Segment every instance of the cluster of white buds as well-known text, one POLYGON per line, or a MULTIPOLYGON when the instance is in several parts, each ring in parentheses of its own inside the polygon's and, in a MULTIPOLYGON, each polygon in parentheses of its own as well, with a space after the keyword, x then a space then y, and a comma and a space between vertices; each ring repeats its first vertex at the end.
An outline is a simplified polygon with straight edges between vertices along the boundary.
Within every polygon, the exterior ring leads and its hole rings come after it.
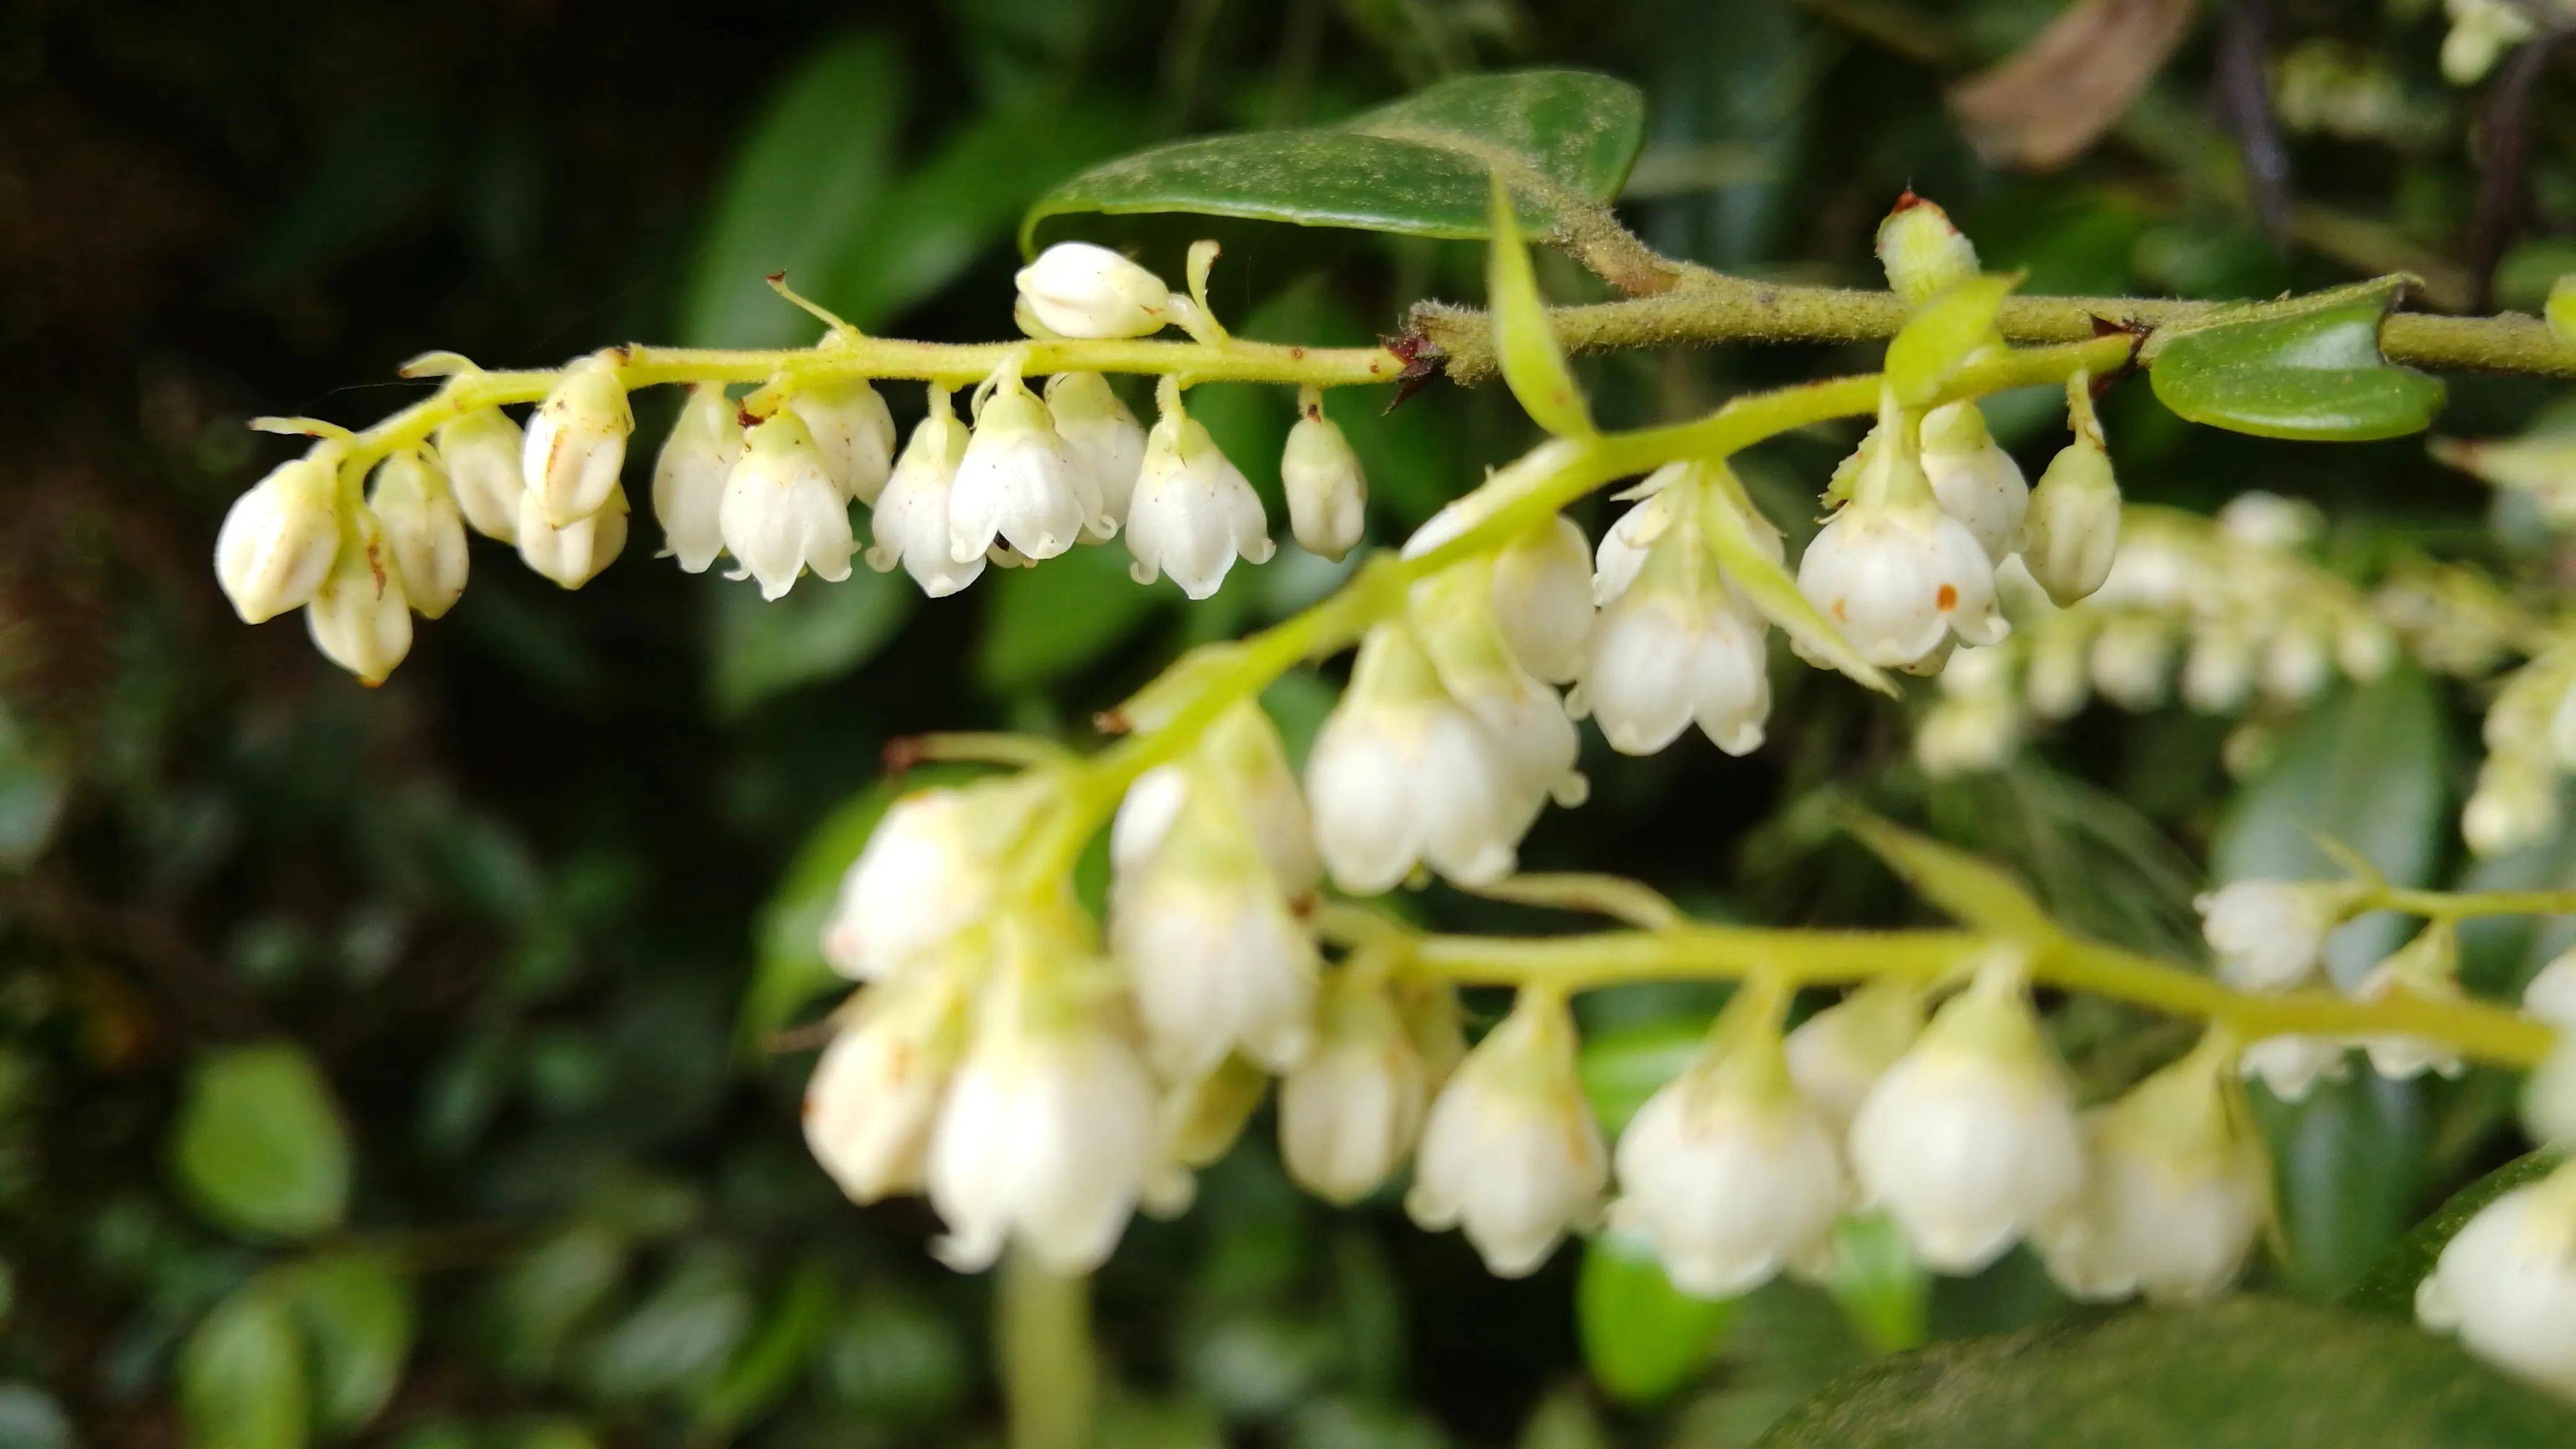
POLYGON ((2481 737, 2487 752, 2461 818, 2462 836, 2473 852, 2486 857, 2530 846, 2546 839, 2559 824, 2561 784, 2565 775, 2576 770, 2576 640, 2561 639, 2549 645, 2506 676, 2496 690, 2483 721, 2481 737))
POLYGON ((1592 587, 1601 612, 1581 661, 1580 682, 1570 702, 1577 712, 1591 714, 1614 750, 1641 755, 1661 751, 1693 723, 1725 753, 1742 756, 1761 745, 1771 702, 1765 646, 1768 619, 1745 600, 1708 544, 1710 524, 1753 539, 1774 564, 1782 555, 1779 534, 1753 510, 1736 479, 1720 466, 1675 463, 1647 480, 1651 495, 1619 519, 1602 539, 1592 587))
POLYGON ((2565 1398, 2576 1398, 2576 1159, 2558 1165, 2539 1181, 2512 1188, 2476 1212, 2444 1246, 2432 1271, 2419 1283, 2414 1307, 2419 1321, 2433 1330, 2456 1333, 2468 1349, 2504 1370, 2565 1398))
MULTIPOLYGON (((2382 676, 2399 658, 2398 636, 2359 588, 2301 556, 2314 528, 2311 510, 2269 494, 2250 493, 2231 501, 2215 519, 2143 507, 2127 508, 2116 558, 2106 560, 2093 595, 2073 607, 2054 607, 2039 589, 2023 588, 2012 601, 2024 625, 1992 651, 1960 651, 1974 665, 1965 673, 1944 671, 1945 691, 1917 728, 1918 758, 1934 774, 2000 766, 2036 724, 2070 719, 2095 696, 2126 710, 2150 710, 2175 697, 2196 712, 2224 716, 2261 711, 2230 743, 2229 762, 2250 765, 2266 736, 2262 718, 2312 702, 2339 674, 2365 681, 2382 676)), ((2051 467, 2051 476, 2071 485, 2066 504, 2034 503, 2033 521, 2078 508, 2090 469, 2081 439, 2051 467)), ((2058 559, 2047 566, 2051 574, 2089 572, 2094 561, 2058 559)))

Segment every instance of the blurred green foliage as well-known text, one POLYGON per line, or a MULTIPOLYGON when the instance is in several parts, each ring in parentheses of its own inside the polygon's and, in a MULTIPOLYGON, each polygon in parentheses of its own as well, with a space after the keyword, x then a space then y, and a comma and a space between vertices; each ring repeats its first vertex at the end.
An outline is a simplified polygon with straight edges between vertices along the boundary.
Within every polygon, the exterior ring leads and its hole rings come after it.
MULTIPOLYGON (((0 434, 13 444, 0 552, 0 1444, 288 1449, 337 1437, 421 1449, 980 1444, 1001 1432, 986 1284, 936 1268, 919 1204, 852 1209, 803 1155, 794 1107, 828 979, 811 928, 883 802, 882 746, 922 728, 1011 727, 1072 737, 1184 643, 1241 631, 1321 595, 1337 572, 1286 557, 1189 609, 1096 550, 932 604, 874 574, 763 607, 743 588, 630 559, 571 597, 478 550, 474 591, 383 691, 358 690, 285 624, 240 629, 213 589, 206 558, 220 510, 279 453, 241 423, 280 410, 363 422, 413 395, 384 379, 403 356, 448 345, 488 362, 546 361, 621 338, 775 344, 813 330, 760 284, 774 270, 865 328, 977 340, 1006 329, 1014 228, 1030 205, 1091 163, 1173 137, 1339 121, 1444 77, 1499 66, 1583 66, 1635 81, 1647 98, 1626 215, 1675 255, 1764 275, 1870 284, 1870 226, 1904 185, 1938 197, 2025 290, 2259 296, 2402 269, 2474 290, 2469 100, 2435 76, 2436 6, 2275 3, 2273 43, 2299 205, 2286 245, 2268 237, 2211 107, 2213 38, 2196 34, 2110 133, 2068 168, 2034 176, 1987 167, 1946 118, 1943 85, 2028 39, 2054 8, 2029 0, 1917 4, 1326 0, 955 0, 898 10, 473 3, 425 8, 30 4, 0 14, 0 434)), ((1511 1284, 1379 1201, 1338 1214, 1293 1193, 1258 1126, 1179 1223, 1141 1225, 1095 1289, 1107 1443, 1144 1445, 1746 1444, 1840 1371, 1928 1334, 1996 1331, 2063 1311, 2022 1258, 1937 1289, 1880 1254, 1825 1290, 1782 1282, 1724 1310, 1689 1304, 1605 1238, 1511 1284)), ((1887 924, 1909 897, 1834 824, 1854 799, 2014 867, 2056 918, 2146 949, 2184 950, 2195 859, 2223 875, 2317 868, 2301 828, 2331 832, 2404 882, 2450 881, 2465 699, 2411 675, 2286 723, 2242 790, 2220 768, 2220 729, 2180 712, 2093 716, 2001 777, 1928 783, 1908 763, 1901 706, 1804 670, 1784 674, 1774 744, 1745 762, 1686 746, 1649 760, 1590 758, 1594 803, 1548 816, 1528 864, 1631 870, 1696 910, 1783 923, 1887 924)), ((2341 1292, 2438 1198, 2516 1150, 2493 1079, 2355 1085, 2265 1115, 2280 1151, 2289 1292, 2341 1292)), ((2103 403, 2131 496, 2198 508, 2255 485, 2328 502, 2338 558, 2377 559, 2430 541, 2490 561, 2482 495, 2402 441, 2325 450, 2186 428, 2134 384, 2103 403)), ((1193 236, 1224 240, 1214 304, 1244 336, 1341 344, 1396 330, 1411 300, 1481 293, 1476 245, 1155 215, 1090 216, 1050 202, 1058 232, 1135 247, 1167 271, 1193 236)), ((1501 390, 1438 389, 1385 416, 1335 401, 1374 481, 1374 537, 1395 540, 1533 435, 1501 390)), ((1603 426, 1676 416, 1744 389, 1866 362, 1861 349, 1749 349, 1588 359, 1579 368, 1603 426)), ((1586 1083, 1607 1116, 1632 1109, 1717 1006, 1709 992, 1633 990, 1587 1001, 1586 1083)), ((2500 298, 2535 306, 2576 222, 2569 100, 2544 88, 2534 124, 2532 240, 2497 269, 2500 298)), ((2180 1041, 2132 1012, 2073 1002, 2058 1020, 2088 1095, 2111 1092, 2180 1041)), ((1263 389, 1205 389, 1193 408, 1273 502, 1286 402, 1263 389)), ((2503 922, 2471 934, 2471 980, 2505 990, 2561 943, 2564 925, 2503 922)), ((1820 482, 1851 430, 1817 430, 1745 460, 1756 488, 1820 482)), ((2527 382, 2462 380, 2446 427, 2515 427, 2547 393, 2527 382)), ((2052 399, 1998 400, 1995 430, 2031 464, 2057 445, 2052 399)), ((2576 883, 2574 837, 2480 868, 2480 883, 2576 883)), ((1532 912, 1433 892, 1424 916, 1461 929, 1537 929, 1532 912)), ((1300 749, 1332 687, 1301 672, 1269 697, 1300 749)), ((2378 1327, 2334 1372, 2359 1384, 2415 1339, 2378 1327)), ((1548 296, 1597 297, 1597 285, 1541 255, 1548 296)))

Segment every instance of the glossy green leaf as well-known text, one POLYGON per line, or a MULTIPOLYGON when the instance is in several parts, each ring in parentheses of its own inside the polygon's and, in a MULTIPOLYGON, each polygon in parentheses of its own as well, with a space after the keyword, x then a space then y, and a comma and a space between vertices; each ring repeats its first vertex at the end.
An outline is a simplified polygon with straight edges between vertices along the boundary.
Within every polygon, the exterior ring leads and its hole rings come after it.
POLYGON ((411 1285, 388 1254, 354 1251, 314 1257, 281 1274, 278 1287, 299 1326, 308 1352, 315 1428, 324 1436, 341 1436, 364 1428, 378 1416, 398 1386, 413 1341, 415 1325, 411 1285))
POLYGON ((1020 229, 1023 251, 1034 250, 1037 228, 1048 217, 1076 213, 1185 212, 1448 238, 1478 238, 1488 235, 1488 177, 1498 173, 1510 184, 1521 223, 1542 233, 1554 227, 1563 197, 1603 204, 1616 196, 1643 141, 1645 107, 1636 88, 1606 76, 1567 70, 1530 70, 1458 77, 1330 126, 1208 137, 1172 143, 1092 168, 1055 187, 1028 211, 1020 229))
POLYGON ((897 634, 921 597, 907 575, 858 567, 847 580, 835 583, 809 577, 782 599, 768 602, 748 583, 723 583, 709 611, 709 690, 717 713, 733 717, 786 690, 843 676, 861 666, 897 634))
POLYGON ((2565 1161, 2565 1149, 2546 1149, 2525 1155, 2463 1187, 2397 1242, 2344 1297, 2346 1307, 2412 1318, 2417 1286, 2432 1270, 2448 1241, 2479 1211, 2510 1190, 2538 1181, 2565 1161))
POLYGON ((1871 815, 1855 813, 1847 824, 1854 834, 1921 897, 1962 924, 2027 942, 2047 942, 2060 934, 2053 922, 2018 881, 2001 867, 1871 815))
POLYGON ((2534 1449, 2565 1444, 2576 1431, 2576 1410, 2492 1371, 2454 1344, 2384 1318, 2249 1295, 2189 1310, 2138 1309, 2111 1317, 1946 1344, 1884 1360, 1846 1375, 1782 1418, 1758 1442, 1766 1449, 2034 1449, 2074 1446, 2126 1449, 2534 1449))
POLYGON ((1932 399, 1943 382, 1979 348, 1997 340, 1995 324, 2002 302, 2019 281, 2017 276, 1989 274, 1967 278, 1940 291, 1925 302, 1889 342, 1884 363, 1884 375, 1902 403, 1916 407, 1932 399))
POLYGON ((918 1300, 878 1288, 855 1300, 821 1351, 822 1383, 833 1400, 871 1419, 906 1425, 932 1423, 951 1412, 972 1387, 974 1357, 955 1322, 918 1300))
POLYGON ((1579 1077, 1588 1101, 1607 1134, 1615 1136, 1653 1093, 1680 1073, 1700 1048, 1708 1033, 1708 1021, 1664 1019, 1587 1031, 1582 1038, 1578 1060, 1579 1077))
POLYGON ((2281 1273, 2291 1288, 2310 1296, 2330 1299, 2346 1292, 2406 1233, 2425 1189, 2428 1126, 2421 1082, 2386 1080, 2363 1068, 2347 1080, 2320 1082, 2301 1102, 2281 1102, 2258 1085, 2248 1089, 2254 1115, 2269 1142, 2280 1226, 2287 1247, 2281 1273))
POLYGON ((2388 362, 2379 349, 2379 328, 2400 290, 2400 279, 2386 279, 2352 288, 2231 311, 2203 324, 2162 333, 2150 366, 2151 386, 2166 408, 2190 421, 2254 435, 2298 440, 2355 441, 2404 436, 2427 428, 2446 398, 2441 380, 2388 362))
POLYGON ((1588 436, 1595 432, 1585 399, 1556 336, 1504 181, 1498 174, 1490 183, 1491 238, 1488 249, 1488 301, 1494 326, 1499 367, 1507 385, 1528 415, 1551 433, 1561 436, 1588 436))
POLYGON ((1928 1333, 1932 1279, 1929 1273, 1914 1257, 1892 1219, 1882 1210, 1843 1216, 1834 1227, 1831 1259, 1821 1283, 1863 1341, 1879 1353, 1893 1353, 1921 1346, 1928 1333))
POLYGON ((351 1167, 346 1130, 327 1083, 300 1047, 281 1041, 222 1050, 203 1059, 191 1074, 171 1146, 179 1184, 205 1215, 226 1228, 253 1236, 292 1238, 309 1236, 338 1225, 346 1209, 351 1167))
POLYGON ((1807 650, 1853 680, 1890 697, 1900 696, 1900 691, 1882 670, 1869 663, 1798 587, 1795 578, 1754 533, 1753 526, 1735 504, 1720 498, 1714 488, 1702 512, 1704 538, 1736 588, 1767 618, 1778 625, 1807 650))
POLYGON ((1700 1376, 1735 1315, 1735 1302, 1692 1297, 1673 1285, 1649 1247, 1636 1240, 1611 1231, 1586 1241, 1576 1292, 1578 1327, 1585 1363, 1596 1384, 1611 1397, 1630 1404, 1651 1404, 1672 1396, 1700 1376))
POLYGON ((987 597, 989 613, 975 659, 975 674, 987 688, 1002 694, 1015 694, 1035 690, 1083 670, 1179 601, 1178 590, 1139 588, 1128 575, 1130 556, 1123 544, 1109 547, 1078 548, 1039 567, 988 571, 975 590, 987 597))
POLYGON ((190 1334, 177 1365, 177 1399, 191 1449, 300 1449, 309 1441, 310 1423, 305 1362, 292 1313, 279 1295, 255 1281, 224 1298, 190 1334))

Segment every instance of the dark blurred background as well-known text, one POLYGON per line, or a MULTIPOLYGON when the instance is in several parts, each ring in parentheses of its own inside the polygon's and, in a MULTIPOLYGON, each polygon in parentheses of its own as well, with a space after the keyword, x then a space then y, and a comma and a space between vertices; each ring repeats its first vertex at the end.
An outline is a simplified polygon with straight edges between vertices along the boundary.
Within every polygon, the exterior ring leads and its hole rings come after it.
MULTIPOLYGON (((1333 571, 1286 555, 1200 606, 1128 586, 1110 549, 922 604, 899 575, 801 588, 785 603, 655 562, 649 525, 607 575, 568 596, 480 542, 467 597, 374 692, 327 665, 293 620, 242 628, 212 584, 213 531, 232 497, 290 451, 244 420, 297 412, 360 426, 418 395, 392 369, 426 348, 539 365, 623 339, 781 344, 811 331, 759 285, 775 268, 864 327, 940 339, 1005 334, 1021 209, 1080 166, 1173 135, 1320 121, 1459 71, 1535 63, 1601 69, 1646 89, 1651 130, 1625 211, 1658 247, 1731 269, 1871 285, 1870 229, 1906 184, 1946 202, 1996 265, 2029 268, 2029 289, 2256 296, 2401 268, 2425 274, 2437 305, 2530 304, 2559 268, 2576 199, 2564 96, 2535 103, 2529 211, 2494 237, 2473 104, 2434 72, 2438 6, 2275 3, 2254 39, 2197 15, 2137 104, 2043 171, 1989 167, 1943 105, 1943 88, 2029 39, 2055 5, 1475 0, 948 0, 906 6, 11 4, 0 6, 0 1091, 0 1445, 160 1446, 181 1440, 182 1343, 230 1292, 313 1251, 381 1254, 418 1320, 398 1382, 358 1428, 231 1405, 226 1449, 279 1449, 342 1432, 411 1449, 750 1442, 799 1446, 977 1442, 1000 1432, 985 1283, 936 1268, 919 1204, 853 1209, 804 1156, 794 1110, 824 983, 810 943, 819 903, 871 817, 887 740, 921 728, 1006 727, 1068 734, 1188 642, 1240 631, 1318 595, 1333 571), (205 1061, 283 1038, 318 1064, 354 1164, 345 1223, 301 1246, 210 1222, 174 1132, 205 1061)), ((1111 1443, 1413 1446, 1606 1431, 1648 1442, 1739 1443, 1866 1341, 1810 1289, 1764 1293, 1674 1408, 1611 1409, 1583 1382, 1572 1250, 1534 1282, 1503 1284, 1383 1203, 1335 1214, 1290 1191, 1259 1125, 1179 1224, 1140 1226, 1097 1288, 1111 1443)), ((1650 761, 1594 759, 1595 803, 1542 824, 1530 861, 1630 869, 1703 909, 1780 921, 1899 919, 1889 881, 1823 837, 1817 789, 1840 784, 2027 867, 2069 917, 2137 945, 2186 950, 2194 861, 2229 793, 2212 721, 2096 714, 2006 776, 1932 789, 1908 768, 1903 713, 1804 671, 1785 675, 1773 745, 1741 763, 1688 743, 1650 761)), ((1338 343, 1396 331, 1415 297, 1475 297, 1476 247, 1178 220, 1062 217, 1048 227, 1172 257, 1190 235, 1225 237, 1217 306, 1250 335, 1338 343)), ((2323 497, 2373 525, 2356 556, 2422 537, 2482 540, 2483 493, 2403 442, 2317 450, 2183 430, 2135 386, 2105 404, 2131 495, 2204 507, 2249 485, 2323 497)), ((1392 541, 1531 437, 1508 400, 1440 385, 1381 420, 1345 412, 1376 487, 1374 537, 1392 541)), ((1589 372, 1609 422, 1666 417, 1868 354, 1740 350, 1602 359, 1589 372)), ((2372 1189, 2404 1210, 2494 1152, 2502 1117, 2364 1090, 2342 1114, 2405 1112, 2409 1158, 2372 1189)), ((2426 779, 2425 875, 2449 871, 2457 701, 2412 684, 2431 729, 2362 750, 2362 779, 2402 767, 2426 779)), ((1937 1333, 2022 1322, 2061 1306, 2022 1259, 1932 1300, 1937 1333)), ((1194 405, 1273 500, 1284 397, 1210 388, 1194 405)), ((1707 998, 1648 991, 1593 1002, 1594 1026, 1668 1044, 1707 998)), ((1790 438, 1748 465, 1765 486, 1814 488, 1850 435, 1790 438)), ((2548 390, 2501 382, 2458 389, 2454 430, 2513 426, 2548 390)), ((1995 419, 2033 470, 2059 440, 2046 398, 1995 419)), ((1309 673, 1270 699, 1300 748, 1332 694, 1309 673)), ((1437 895, 1423 909, 1453 923, 1527 925, 1513 913, 1437 895)))

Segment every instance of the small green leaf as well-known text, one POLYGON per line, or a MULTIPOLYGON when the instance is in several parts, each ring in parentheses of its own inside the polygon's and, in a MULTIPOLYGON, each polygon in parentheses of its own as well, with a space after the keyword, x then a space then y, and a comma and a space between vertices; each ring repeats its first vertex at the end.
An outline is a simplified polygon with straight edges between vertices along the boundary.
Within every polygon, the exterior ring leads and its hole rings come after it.
POLYGON ((1515 219, 1510 195, 1499 173, 1491 180, 1491 239, 1488 250, 1488 291, 1500 369, 1510 390, 1530 417, 1558 436, 1589 436, 1595 431, 1581 390, 1571 372, 1540 293, 1526 245, 1515 219))
POLYGON ((752 1336, 697 1401, 696 1416, 700 1434, 719 1440, 733 1437, 740 1428, 771 1409, 794 1386, 830 1329, 844 1295, 831 1272, 819 1262, 809 1261, 796 1268, 752 1336))
POLYGON ((378 1416, 398 1386, 413 1339, 415 1325, 411 1287, 388 1255, 374 1252, 344 1252, 311 1258, 290 1268, 280 1278, 279 1287, 309 1349, 314 1425, 323 1436, 341 1436, 364 1428, 378 1416))
POLYGON ((1998 866, 1877 817, 1854 811, 1848 819, 1848 828, 1919 895, 1964 925, 1978 928, 2023 942, 2043 943, 2057 939, 2061 932, 2020 883, 1998 866))
POLYGON ((2270 1146, 2280 1227, 2287 1245, 2282 1275, 2291 1288, 2320 1300, 2343 1295, 2402 1238, 2423 1191, 2428 1134, 2421 1083, 2388 1081, 2365 1069, 2349 1080, 2320 1082, 2298 1103, 2282 1102, 2258 1087, 2247 1095, 2270 1146))
POLYGON ((2403 436, 2427 428, 2446 398, 2440 379, 2389 363, 2379 348, 2379 328, 2403 286, 2404 278, 2390 278, 2308 297, 2228 311, 2205 323, 2163 333, 2151 358, 2150 379, 2155 394, 2172 412, 2191 421, 2253 435, 2297 440, 2356 441, 2403 436))
POLYGON ((1883 1354, 1920 1347, 1927 1338, 1931 1291, 1931 1276, 1914 1258, 1891 1218, 1882 1210, 1841 1217, 1833 1232, 1831 1262, 1822 1284, 1867 1345, 1883 1354))
POLYGON ((2040 1446, 2163 1449, 2545 1449, 2576 1437, 2576 1411, 2481 1364, 2458 1346, 2381 1317, 2251 1296, 2188 1310, 2145 1309, 1995 1337, 1953 1342, 1883 1360, 1846 1375, 1778 1421, 1758 1442, 1762 1449, 2034 1449, 2040 1446))
POLYGON ((1680 1073, 1707 1039, 1708 1021, 1666 1019, 1588 1031, 1582 1037, 1578 1062, 1579 1075, 1586 1097, 1605 1131, 1615 1136, 1651 1095, 1680 1073))
POLYGON ((952 1413, 973 1384, 974 1358, 954 1321, 926 1304, 880 1287, 857 1298, 839 1324, 821 1353, 822 1381, 830 1399, 860 1415, 896 1425, 929 1425, 952 1413))
POLYGON ((2018 283, 2018 275, 1986 275, 1970 277, 1941 290, 1922 305, 1888 344, 1884 365, 1885 378, 1903 404, 1917 407, 1934 397, 1943 382, 1977 350, 1996 340, 1996 321, 2002 302, 2018 283))
POLYGON ((279 1295, 255 1281, 224 1298, 189 1336, 177 1368, 177 1399, 192 1449, 303 1449, 309 1438, 309 1412, 305 1365, 292 1314, 279 1295))
POLYGON ((1325 127, 1245 133, 1175 142, 1092 168, 1057 186, 1027 212, 1020 231, 1023 251, 1033 251, 1038 227, 1048 217, 1074 213, 1182 212, 1461 239, 1488 236, 1488 178, 1499 173, 1511 186, 1521 223, 1540 232, 1554 229, 1564 198, 1604 204, 1616 196, 1644 140, 1644 105, 1635 87, 1605 76, 1567 70, 1529 70, 1452 78, 1408 97, 1325 127))
POLYGON ((1699 1377, 1736 1314, 1735 1301, 1695 1298, 1673 1285, 1649 1247, 1614 1231, 1585 1242, 1576 1299, 1579 1332, 1586 1366, 1601 1390, 1624 1403, 1643 1405, 1667 1399, 1699 1377))
POLYGON ((1135 587, 1128 575, 1128 553, 1124 546, 1080 548, 1038 567, 989 571, 976 592, 987 594, 989 611, 974 665, 979 681, 996 693, 1015 694, 1036 690, 1082 670, 1175 603, 1177 592, 1135 587))
POLYGON ((2342 1299, 2344 1305, 2357 1310, 2388 1313, 2412 1319, 2418 1283, 2431 1272, 2446 1244, 2476 1213, 2507 1192, 2541 1179, 2566 1160, 2565 1149, 2544 1149, 2523 1156, 2460 1189, 2395 1244, 2342 1299))
POLYGON ((1750 503, 1719 497, 1722 490, 1712 489, 1702 511, 1704 537, 1731 581, 1758 611, 1796 639, 1807 651, 1868 688, 1896 698, 1902 693, 1886 674, 1861 656, 1830 620, 1807 599, 1786 567, 1758 540, 1744 512, 1750 503))
POLYGON ((209 1219, 247 1236, 305 1238, 338 1225, 344 1215, 350 1180, 350 1152, 345 1129, 327 1083, 300 1047, 281 1041, 223 1050, 201 1061, 191 1076, 173 1139, 173 1160, 181 1185, 209 1219))
POLYGON ((899 631, 920 597, 907 575, 859 568, 845 581, 834 583, 810 577, 785 597, 769 602, 747 583, 722 584, 709 617, 709 688, 718 714, 733 717, 786 690, 842 676, 865 663, 899 631))
POLYGON ((755 1304, 739 1263, 729 1254, 710 1248, 682 1261, 645 1300, 588 1346, 582 1376, 591 1392, 605 1400, 633 1399, 666 1392, 702 1391, 711 1384, 749 1332, 755 1304))

